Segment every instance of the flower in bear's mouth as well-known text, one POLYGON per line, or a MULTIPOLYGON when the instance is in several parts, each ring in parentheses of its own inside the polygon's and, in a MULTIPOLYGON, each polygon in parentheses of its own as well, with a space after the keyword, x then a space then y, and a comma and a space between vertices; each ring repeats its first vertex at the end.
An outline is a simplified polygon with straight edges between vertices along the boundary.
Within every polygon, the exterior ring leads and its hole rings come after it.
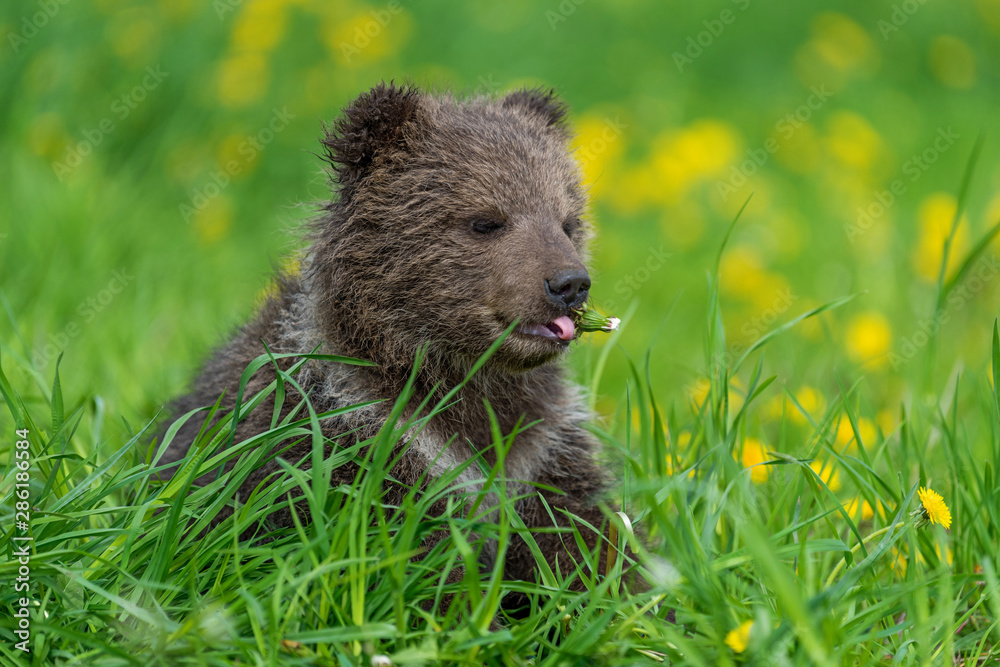
POLYGON ((564 315, 544 324, 525 325, 519 328, 519 333, 537 336, 564 343, 572 341, 579 333, 594 332, 610 332, 618 330, 620 323, 619 318, 605 316, 584 304, 571 312, 572 317, 564 315))
POLYGON ((593 332, 600 331, 608 333, 618 330, 621 320, 615 317, 608 317, 601 314, 585 303, 572 312, 576 320, 576 325, 580 332, 593 332))
POLYGON ((567 316, 563 315, 545 324, 525 325, 520 328, 520 332, 525 334, 538 336, 561 342, 569 342, 575 337, 576 329, 575 325, 572 319, 567 316))

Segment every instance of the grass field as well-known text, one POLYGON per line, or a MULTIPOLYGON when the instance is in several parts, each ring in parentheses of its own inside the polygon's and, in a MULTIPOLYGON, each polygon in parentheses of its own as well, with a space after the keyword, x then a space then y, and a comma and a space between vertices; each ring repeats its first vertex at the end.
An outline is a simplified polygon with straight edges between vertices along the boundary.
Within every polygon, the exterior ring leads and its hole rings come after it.
MULTIPOLYGON (((1000 1, 825 2, 775 6, 744 0, 687 3, 554 1, 330 3, 309 0, 40 2, 0 6, 0 369, 5 409, 0 412, 0 663, 37 665, 325 664, 462 664, 987 664, 1000 660, 1000 493, 996 478, 1000 454, 997 224, 1000 220, 1000 90, 994 65, 1000 55, 1000 1), (601 417, 593 426, 620 476, 621 490, 608 508, 618 549, 638 549, 638 563, 621 556, 609 573, 580 564, 589 593, 575 594, 554 573, 531 585, 471 574, 451 590, 434 576, 517 530, 516 515, 426 516, 429 497, 415 497, 402 515, 382 512, 369 477, 332 493, 295 474, 198 541, 180 529, 192 519, 207 523, 235 489, 256 454, 198 493, 154 481, 145 428, 168 400, 182 391, 202 358, 253 311, 274 267, 286 265, 300 246, 294 230, 329 193, 317 151, 322 124, 357 94, 382 79, 410 80, 426 88, 497 94, 521 85, 553 85, 571 106, 579 156, 593 194, 593 301, 625 321, 621 332, 577 343, 570 363, 601 417), (306 495, 320 519, 261 548, 234 538, 287 492, 306 495), (30 502, 30 653, 18 650, 19 573, 18 502, 30 502), (534 606, 497 633, 489 630, 501 596, 514 589, 529 593, 534 606), (413 563, 413 542, 434 528, 449 532, 440 549, 413 563), (445 618, 425 611, 449 591, 463 601, 445 618), (635 591, 624 571, 639 570, 651 587, 635 591), (27 481, 18 478, 18 451, 31 453, 27 481), (634 540, 622 517, 646 534, 634 540)), ((305 409, 281 434, 312 439, 316 424, 305 409)))

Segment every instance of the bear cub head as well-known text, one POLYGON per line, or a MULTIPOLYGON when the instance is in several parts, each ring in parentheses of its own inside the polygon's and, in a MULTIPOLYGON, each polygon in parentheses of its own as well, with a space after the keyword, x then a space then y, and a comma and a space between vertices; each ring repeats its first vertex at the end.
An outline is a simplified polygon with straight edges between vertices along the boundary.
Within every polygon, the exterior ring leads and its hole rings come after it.
POLYGON ((321 327, 340 351, 373 360, 383 366, 406 368, 424 343, 433 362, 468 368, 515 320, 519 323, 489 363, 507 372, 522 373, 556 359, 576 336, 571 310, 586 302, 591 283, 585 264, 588 237, 587 198, 579 168, 570 150, 565 106, 549 91, 521 90, 499 98, 479 97, 465 100, 422 92, 413 87, 381 84, 353 101, 323 139, 336 197, 315 224, 308 274, 321 327))

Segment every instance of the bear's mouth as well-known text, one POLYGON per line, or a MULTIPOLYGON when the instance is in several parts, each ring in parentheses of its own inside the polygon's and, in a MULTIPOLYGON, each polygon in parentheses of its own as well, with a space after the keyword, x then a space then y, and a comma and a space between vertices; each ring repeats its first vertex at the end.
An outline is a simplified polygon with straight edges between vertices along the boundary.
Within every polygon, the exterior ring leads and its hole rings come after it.
POLYGON ((575 325, 573 321, 570 317, 564 315, 544 324, 522 325, 516 330, 520 333, 531 336, 536 336, 563 343, 567 343, 574 339, 575 335, 575 325))

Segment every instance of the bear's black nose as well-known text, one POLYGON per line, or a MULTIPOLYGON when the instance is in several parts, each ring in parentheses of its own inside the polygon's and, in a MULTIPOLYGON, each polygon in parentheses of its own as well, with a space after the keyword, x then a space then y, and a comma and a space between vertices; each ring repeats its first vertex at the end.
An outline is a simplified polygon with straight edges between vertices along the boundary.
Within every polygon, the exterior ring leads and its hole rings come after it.
POLYGON ((550 299, 558 305, 570 308, 576 308, 586 301, 591 283, 588 273, 582 267, 558 271, 553 278, 545 281, 546 291, 550 299))

